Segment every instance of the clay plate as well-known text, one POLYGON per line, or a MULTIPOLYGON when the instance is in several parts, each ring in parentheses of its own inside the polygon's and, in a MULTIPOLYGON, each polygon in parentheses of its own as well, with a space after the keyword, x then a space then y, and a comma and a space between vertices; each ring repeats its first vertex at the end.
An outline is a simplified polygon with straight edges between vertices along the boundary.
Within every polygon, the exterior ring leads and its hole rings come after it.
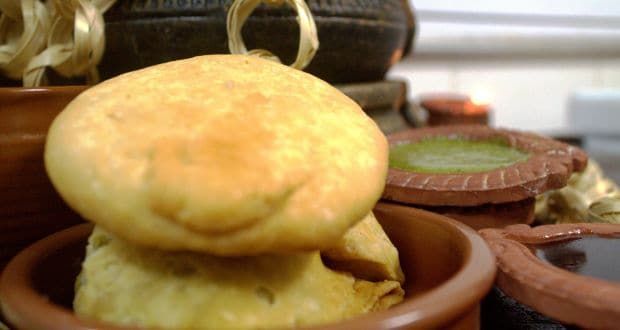
POLYGON ((582 171, 587 164, 587 155, 581 149, 535 134, 503 129, 496 129, 480 125, 453 125, 408 130, 387 136, 391 145, 408 142, 413 142, 435 137, 459 138, 478 141, 499 140, 514 148, 530 153, 527 160, 505 167, 478 173, 448 174, 419 173, 390 168, 383 197, 385 199, 404 203, 431 206, 474 206, 491 203, 495 204, 519 201, 533 197, 548 190, 564 187, 570 175, 575 171, 582 171))
MULTIPOLYGON (((479 329, 479 303, 491 287, 495 274, 495 268, 493 256, 481 237, 473 230, 458 222, 436 214, 403 206, 378 204, 375 210, 378 219, 400 252, 401 264, 408 280, 405 285, 406 297, 402 303, 386 311, 373 313, 340 323, 322 327, 322 329, 389 329, 420 328, 479 329)), ((80 266, 87 237, 92 229, 92 225, 84 224, 59 232, 36 243, 19 254, 6 268, 0 282, 0 296, 2 311, 11 324, 20 329, 84 329, 88 328, 113 329, 112 327, 88 320, 78 319, 70 310, 74 281, 80 266)))
MULTIPOLYGON (((620 282, 574 273, 575 269, 586 262, 591 251, 584 254, 577 249, 566 248, 567 244, 580 240, 607 238, 620 239, 620 225, 587 223, 589 224, 570 224, 548 225, 531 228, 526 225, 509 226, 504 229, 486 229, 480 231, 496 256, 499 271, 496 283, 501 290, 521 303, 529 306, 539 312, 564 323, 573 324, 587 328, 617 328, 620 317, 620 282), (560 268, 536 256, 535 252, 564 245, 563 251, 569 251, 568 256, 558 257, 557 251, 553 253, 558 258, 565 269, 560 268)), ((605 267, 618 271, 618 261, 614 263, 603 263, 605 267)), ((599 252, 614 257, 615 253, 599 252)))
POLYGON ((86 88, 82 86, 71 86, 67 87, 19 88, 0 88, 0 269, 15 254, 33 242, 61 229, 74 225, 82 221, 78 216, 65 205, 52 186, 45 172, 43 162, 43 153, 46 133, 53 119, 72 99, 86 88))

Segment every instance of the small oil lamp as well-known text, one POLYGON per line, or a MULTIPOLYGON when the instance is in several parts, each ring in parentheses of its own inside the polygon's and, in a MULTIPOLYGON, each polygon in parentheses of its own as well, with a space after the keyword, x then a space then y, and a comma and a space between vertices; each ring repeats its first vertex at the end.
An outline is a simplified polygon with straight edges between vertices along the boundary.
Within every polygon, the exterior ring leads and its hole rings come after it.
POLYGON ((488 101, 488 98, 481 94, 470 97, 466 95, 447 93, 440 93, 436 94, 428 94, 421 96, 420 106, 428 111, 428 126, 452 125, 457 124, 477 124, 488 125, 491 108, 488 101))

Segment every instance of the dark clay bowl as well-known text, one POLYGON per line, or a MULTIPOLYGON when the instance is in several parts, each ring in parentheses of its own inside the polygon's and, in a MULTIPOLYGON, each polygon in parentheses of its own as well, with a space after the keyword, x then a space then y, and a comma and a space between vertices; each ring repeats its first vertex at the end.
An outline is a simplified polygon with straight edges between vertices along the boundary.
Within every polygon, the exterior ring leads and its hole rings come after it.
MULTIPOLYGON (((495 275, 494 257, 480 236, 465 225, 436 214, 408 207, 394 205, 378 204, 374 212, 387 233, 400 252, 401 264, 407 278, 405 286, 406 296, 402 303, 388 310, 369 314, 336 324, 324 326, 320 329, 391 329, 418 328, 477 329, 479 325, 479 302, 490 289, 495 275)), ((0 296, 2 312, 11 325, 19 329, 116 329, 102 323, 77 318, 71 311, 74 281, 79 271, 87 238, 93 228, 91 224, 83 224, 56 233, 30 246, 14 258, 5 269, 0 282, 0 296)))
POLYGON ((61 229, 77 224, 82 220, 65 205, 53 188, 45 172, 43 162, 43 153, 46 134, 53 119, 71 100, 86 88, 81 86, 66 87, 22 88, 0 88, 0 269, 15 254, 35 241, 61 229))

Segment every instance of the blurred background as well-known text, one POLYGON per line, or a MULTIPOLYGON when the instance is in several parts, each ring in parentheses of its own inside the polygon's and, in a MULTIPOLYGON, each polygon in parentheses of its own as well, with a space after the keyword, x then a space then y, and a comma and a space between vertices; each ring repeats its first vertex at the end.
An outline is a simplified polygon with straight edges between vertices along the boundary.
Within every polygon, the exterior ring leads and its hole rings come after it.
POLYGON ((415 0, 414 4, 418 20, 418 34, 413 55, 407 57, 392 70, 391 75, 406 78, 410 84, 412 94, 441 91, 456 91, 484 99, 495 106, 493 124, 549 132, 565 131, 570 127, 568 107, 573 94, 587 90, 620 89, 620 1, 612 0, 584 1, 536 0, 503 1, 481 0, 460 1, 440 0, 415 0))
POLYGON ((620 169, 613 165, 620 160, 620 48, 620 0, 573 1, 551 0, 542 1, 534 0, 504 1, 480 0, 458 1, 442 0, 415 0, 410 3, 415 7, 418 27, 415 49, 390 71, 390 77, 408 80, 410 97, 415 100, 420 94, 442 91, 466 94, 479 102, 492 104, 491 122, 494 126, 519 128, 559 137, 578 137, 592 155, 611 171, 610 175, 620 181, 620 169))

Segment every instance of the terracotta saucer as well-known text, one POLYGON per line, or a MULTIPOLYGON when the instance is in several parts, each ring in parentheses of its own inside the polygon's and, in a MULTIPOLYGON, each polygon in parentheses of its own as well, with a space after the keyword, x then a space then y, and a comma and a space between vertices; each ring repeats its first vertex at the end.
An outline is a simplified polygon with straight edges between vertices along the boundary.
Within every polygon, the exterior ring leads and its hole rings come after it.
POLYGON ((508 166, 477 173, 446 173, 442 174, 413 172, 413 171, 390 168, 383 197, 385 199, 404 203, 431 206, 476 206, 491 203, 495 204, 513 202, 531 198, 548 190, 560 188, 566 185, 569 177, 573 172, 583 170, 587 164, 587 155, 581 149, 535 134, 503 129, 496 129, 480 125, 456 125, 407 130, 387 136, 391 146, 435 138, 460 139, 471 141, 499 141, 507 146, 529 154, 527 160, 517 162, 508 166))
MULTIPOLYGON (((402 267, 407 279, 404 285, 405 295, 404 301, 388 310, 372 313, 339 323, 311 329, 335 330, 358 329, 479 329, 479 303, 492 286, 496 271, 493 256, 482 238, 474 231, 461 223, 433 213, 408 207, 378 203, 374 210, 378 220, 398 250, 402 267)), ((87 238, 93 228, 91 224, 83 224, 56 233, 30 246, 11 261, 5 270, 0 281, 0 297, 2 312, 11 325, 18 329, 131 329, 114 327, 94 321, 76 317, 71 310, 74 285, 83 258, 87 238)))
POLYGON ((509 226, 504 229, 487 229, 479 231, 496 255, 499 270, 496 284, 504 292, 518 301, 549 317, 565 323, 587 328, 617 328, 620 317, 620 259, 616 257, 620 241, 620 225, 583 223, 573 224, 548 225, 531 228, 526 225, 509 226))

